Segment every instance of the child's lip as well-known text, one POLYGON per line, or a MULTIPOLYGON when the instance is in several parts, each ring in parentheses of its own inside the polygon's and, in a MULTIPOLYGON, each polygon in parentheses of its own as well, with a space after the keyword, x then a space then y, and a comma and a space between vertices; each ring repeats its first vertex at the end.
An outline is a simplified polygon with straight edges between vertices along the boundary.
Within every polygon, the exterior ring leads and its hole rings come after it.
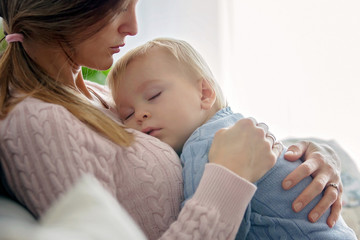
POLYGON ((159 130, 160 132, 161 128, 158 128, 148 127, 144 129, 142 129, 142 132, 152 136, 156 136, 159 130))

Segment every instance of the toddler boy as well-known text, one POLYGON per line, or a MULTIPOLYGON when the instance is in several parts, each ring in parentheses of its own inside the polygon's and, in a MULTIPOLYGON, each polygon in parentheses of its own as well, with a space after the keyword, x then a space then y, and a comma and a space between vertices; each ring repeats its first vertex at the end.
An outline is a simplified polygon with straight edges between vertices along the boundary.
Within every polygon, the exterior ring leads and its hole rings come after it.
MULTIPOLYGON (((115 103, 121 119, 125 125, 153 136, 169 144, 180 156, 183 167, 184 191, 185 201, 192 197, 200 181, 205 165, 208 161, 208 154, 214 135, 219 129, 231 126, 243 117, 240 113, 232 113, 226 102, 220 87, 214 78, 208 66, 198 52, 187 43, 180 40, 162 38, 151 41, 128 52, 114 66, 108 76, 108 82, 115 103)), ((319 219, 317 223, 310 223, 307 219, 307 215, 320 199, 320 194, 300 212, 296 214, 291 208, 291 203, 312 181, 311 177, 306 178, 290 190, 284 191, 280 182, 301 163, 300 159, 296 162, 289 162, 284 159, 284 151, 278 159, 276 165, 264 176, 256 182, 257 190, 249 205, 237 235, 237 239, 352 239, 356 239, 354 232, 347 226, 341 217, 333 228, 328 227, 326 220, 330 210, 319 219)))

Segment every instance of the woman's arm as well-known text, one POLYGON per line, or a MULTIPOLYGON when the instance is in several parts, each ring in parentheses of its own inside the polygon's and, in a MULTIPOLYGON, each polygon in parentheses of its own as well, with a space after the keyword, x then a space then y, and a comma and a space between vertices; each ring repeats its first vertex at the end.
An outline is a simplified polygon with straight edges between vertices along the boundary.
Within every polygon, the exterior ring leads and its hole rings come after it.
POLYGON ((177 221, 172 224, 170 229, 162 236, 167 239, 173 239, 176 237, 183 239, 234 239, 241 222, 246 208, 257 188, 249 182, 255 182, 274 166, 282 148, 279 144, 273 145, 273 142, 267 138, 265 129, 257 125, 255 121, 251 119, 243 119, 238 121, 235 125, 229 128, 220 130, 216 133, 209 152, 209 164, 207 164, 199 185, 195 193, 191 199, 187 201, 180 213, 177 221))
MULTIPOLYGON (((151 140, 147 135, 137 134, 137 142, 130 146, 121 150, 108 140, 89 129, 62 107, 42 102, 36 99, 26 99, 16 107, 6 119, 0 123, 0 158, 9 188, 18 200, 30 210, 35 216, 39 217, 85 173, 93 174, 108 191, 116 197, 136 221, 149 238, 156 239, 163 233, 162 239, 224 239, 227 235, 229 240, 234 238, 239 227, 244 212, 256 189, 254 185, 218 164, 208 164, 198 189, 192 198, 179 213, 182 192, 181 166, 179 160, 169 146, 156 139, 151 140), (142 149, 146 144, 147 150, 142 149)), ((233 148, 238 143, 234 142, 227 147, 238 152, 240 148, 233 148)), ((219 154, 219 158, 228 158, 226 162, 232 161, 229 157, 219 154)), ((268 169, 271 164, 264 164, 268 169)), ((249 158, 243 158, 243 162, 249 158)))
POLYGON ((201 240, 226 239, 234 239, 238 230, 247 206, 251 200, 256 190, 256 186, 238 176, 227 169, 217 164, 209 163, 205 165, 205 170, 198 187, 192 198, 187 201, 181 211, 177 219, 164 234, 160 239, 197 239, 201 240))
POLYGON ((288 161, 294 161, 300 158, 304 161, 301 165, 286 177, 283 181, 283 188, 286 190, 290 189, 298 183, 304 178, 311 175, 313 179, 312 183, 295 199, 292 205, 295 212, 301 211, 308 203, 325 189, 324 195, 322 199, 308 215, 310 222, 316 222, 330 206, 331 208, 331 213, 327 220, 328 227, 333 227, 339 217, 342 205, 341 202, 342 189, 343 191, 340 175, 340 161, 337 155, 329 146, 322 144, 320 145, 313 142, 306 141, 302 141, 289 147, 285 157, 288 161), (333 187, 327 187, 331 183, 338 185, 338 190, 333 187))

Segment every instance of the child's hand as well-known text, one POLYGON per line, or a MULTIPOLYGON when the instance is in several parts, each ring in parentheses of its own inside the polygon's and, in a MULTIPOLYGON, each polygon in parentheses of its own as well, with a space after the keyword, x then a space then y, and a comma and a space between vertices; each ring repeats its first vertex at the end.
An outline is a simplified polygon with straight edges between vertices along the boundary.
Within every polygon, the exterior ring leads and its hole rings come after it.
POLYGON ((223 166, 251 182, 254 182, 261 178, 265 173, 275 165, 276 161, 282 150, 282 145, 274 140, 276 139, 269 133, 266 125, 262 123, 257 125, 255 120, 250 118, 240 120, 233 126, 229 128, 219 130, 215 135, 209 154, 209 161, 223 166))

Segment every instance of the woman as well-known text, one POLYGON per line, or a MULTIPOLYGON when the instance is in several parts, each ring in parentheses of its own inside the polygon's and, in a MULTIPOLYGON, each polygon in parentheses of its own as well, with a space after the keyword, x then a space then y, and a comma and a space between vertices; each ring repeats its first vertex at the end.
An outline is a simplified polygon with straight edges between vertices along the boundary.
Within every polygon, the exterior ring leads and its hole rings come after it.
MULTIPOLYGON (((149 136, 138 132, 124 129, 117 119, 104 91, 98 86, 83 81, 81 66, 103 70, 112 66, 112 55, 120 51, 126 36, 137 34, 135 10, 137 0, 104 0, 90 1, 82 0, 60 1, 32 0, 0 0, 0 12, 9 44, 0 61, 0 117, 0 160, 5 189, 8 193, 38 217, 84 173, 91 173, 113 194, 141 227, 149 239, 166 238, 172 239, 176 237, 205 239, 234 238, 245 209, 256 189, 248 180, 255 181, 265 174, 274 164, 280 150, 280 144, 272 144, 272 140, 263 124, 258 125, 251 118, 241 121, 231 128, 220 131, 215 138, 210 159, 195 195, 180 212, 180 203, 183 199, 181 169, 178 157, 168 146, 149 136), (239 132, 247 132, 253 138, 241 139, 239 132), (250 151, 250 146, 258 146, 254 151, 250 151)), ((333 153, 313 144, 301 143, 293 157, 298 159, 304 152, 308 159, 298 170, 284 180, 284 187, 289 188, 311 173, 317 173, 312 184, 294 202, 298 212, 329 183, 340 184, 337 170, 328 163, 337 157, 331 157, 327 164, 322 160, 333 153)), ((336 221, 341 207, 336 188, 327 188, 324 197, 310 214, 320 215, 335 201, 328 222, 330 226, 336 221)))

